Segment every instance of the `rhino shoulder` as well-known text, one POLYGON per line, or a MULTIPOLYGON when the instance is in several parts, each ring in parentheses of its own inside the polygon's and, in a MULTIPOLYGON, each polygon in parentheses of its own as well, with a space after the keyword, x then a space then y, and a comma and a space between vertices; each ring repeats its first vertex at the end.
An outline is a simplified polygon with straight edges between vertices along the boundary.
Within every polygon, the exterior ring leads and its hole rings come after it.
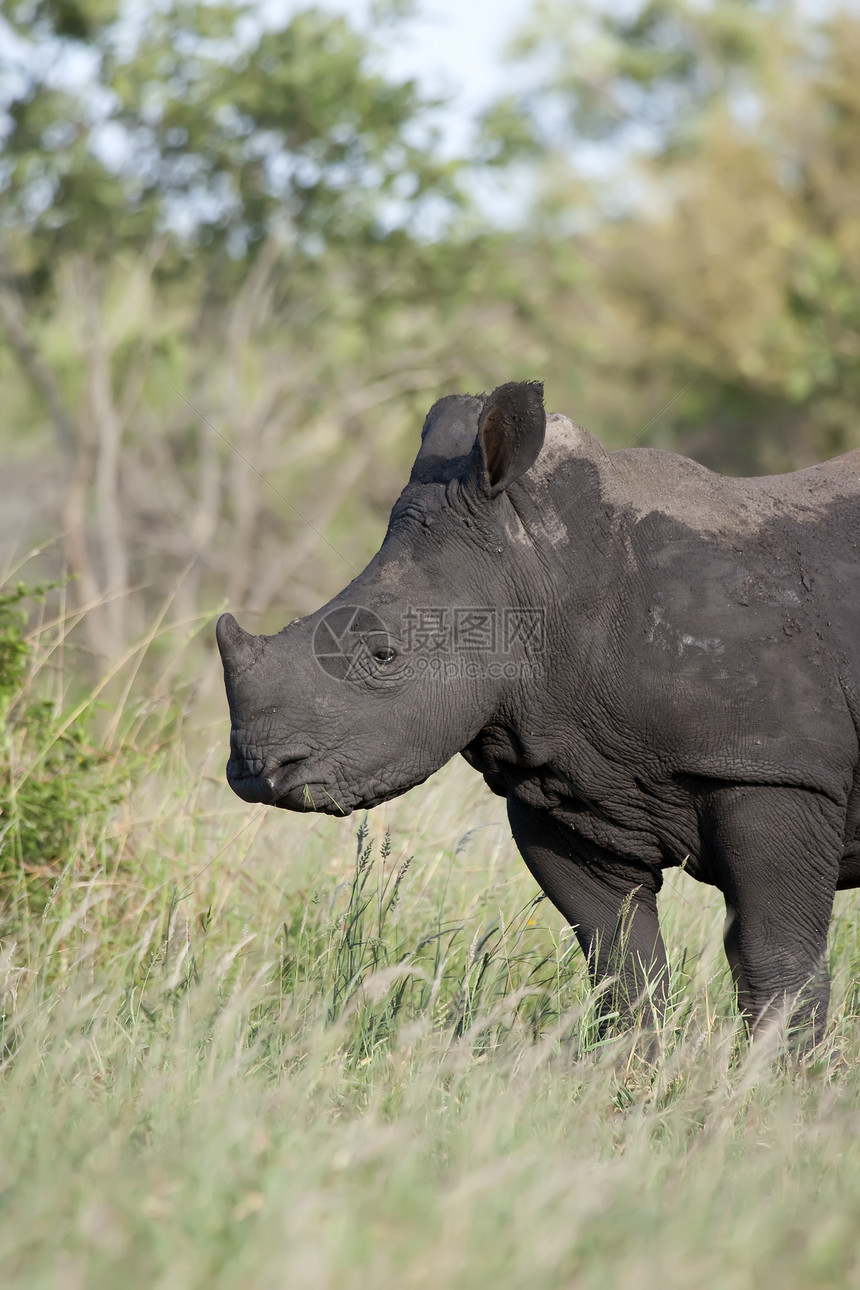
POLYGON ((785 504, 800 510, 826 506, 843 499, 851 499, 860 502, 860 447, 818 464, 786 475, 768 476, 749 481, 767 495, 781 499, 785 504))
POLYGON ((742 478, 722 476, 681 455, 648 448, 623 450, 612 454, 610 469, 603 474, 605 492, 610 500, 641 518, 658 512, 702 533, 724 535, 757 533, 770 520, 807 522, 816 520, 835 504, 845 499, 860 507, 860 449, 801 471, 782 475, 742 478))

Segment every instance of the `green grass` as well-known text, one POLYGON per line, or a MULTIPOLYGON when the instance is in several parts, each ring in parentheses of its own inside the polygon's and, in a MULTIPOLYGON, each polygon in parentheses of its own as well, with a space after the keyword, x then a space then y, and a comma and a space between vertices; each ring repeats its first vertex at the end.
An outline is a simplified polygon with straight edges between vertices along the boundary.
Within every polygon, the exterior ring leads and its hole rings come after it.
POLYGON ((661 898, 675 997, 656 1070, 641 1062, 630 1037, 598 1043, 582 960, 561 920, 539 895, 510 841, 502 804, 458 764, 363 821, 290 816, 238 803, 221 779, 227 730, 219 725, 207 750, 186 759, 178 738, 169 741, 112 814, 87 817, 46 902, 29 903, 20 884, 10 890, 0 957, 2 1032, 0 1126, 0 1279, 5 1288, 154 1286, 160 1290, 376 1287, 821 1287, 860 1284, 860 936, 860 901, 840 895, 831 940, 834 995, 827 1044, 802 1068, 740 1047, 721 942, 722 910, 718 894, 676 873, 661 898))

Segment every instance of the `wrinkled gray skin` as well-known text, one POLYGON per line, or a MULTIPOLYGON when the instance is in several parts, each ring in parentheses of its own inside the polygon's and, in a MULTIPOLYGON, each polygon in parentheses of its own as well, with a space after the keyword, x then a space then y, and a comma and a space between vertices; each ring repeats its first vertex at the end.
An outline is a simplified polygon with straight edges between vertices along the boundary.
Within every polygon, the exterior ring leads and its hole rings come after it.
POLYGON ((827 1007, 826 939, 835 890, 860 884, 860 450, 792 475, 752 479, 723 478, 682 457, 648 448, 609 453, 587 432, 559 416, 545 417, 539 385, 512 383, 483 398, 453 396, 436 403, 427 419, 411 479, 394 507, 383 547, 361 574, 327 606, 270 637, 251 637, 227 614, 217 624, 232 719, 229 783, 242 798, 287 808, 346 814, 404 793, 459 752, 507 802, 514 839, 539 885, 574 928, 595 980, 614 979, 602 1006, 630 1013, 646 991, 660 1003, 667 983, 656 901, 665 867, 678 866, 724 893, 727 909, 725 943, 742 1011, 754 1028, 789 1012, 803 1046, 819 1037, 827 1007), (415 667, 419 652, 403 626, 418 607, 544 610, 545 646, 523 643, 503 656, 517 676, 498 675, 499 646, 470 655, 472 674, 447 678, 415 667), (365 606, 383 621, 344 609, 349 674, 332 677, 316 661, 312 642, 320 621, 337 607, 365 606))

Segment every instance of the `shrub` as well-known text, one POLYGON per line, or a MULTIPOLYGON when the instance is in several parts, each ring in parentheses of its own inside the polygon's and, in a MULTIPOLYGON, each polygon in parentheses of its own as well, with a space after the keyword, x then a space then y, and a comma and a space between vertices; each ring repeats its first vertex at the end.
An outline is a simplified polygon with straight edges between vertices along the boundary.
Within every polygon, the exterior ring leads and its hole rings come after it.
POLYGON ((86 850, 91 868, 95 853, 99 864, 104 861, 105 825, 124 793, 129 767, 125 751, 109 751, 99 746, 94 704, 79 704, 69 716, 50 692, 50 675, 44 661, 53 653, 56 636, 47 628, 28 635, 28 602, 43 601, 52 584, 29 587, 21 582, 12 590, 0 591, 0 898, 6 906, 22 898, 29 907, 42 907, 59 875, 86 850))

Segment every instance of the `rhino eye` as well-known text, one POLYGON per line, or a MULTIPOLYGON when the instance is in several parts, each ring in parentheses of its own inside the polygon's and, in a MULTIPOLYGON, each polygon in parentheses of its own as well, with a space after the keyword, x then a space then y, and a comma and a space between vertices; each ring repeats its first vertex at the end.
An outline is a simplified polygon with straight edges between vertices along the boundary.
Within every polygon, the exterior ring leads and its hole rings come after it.
POLYGON ((379 663, 384 664, 391 663, 396 657, 396 652, 391 646, 380 646, 372 652, 373 659, 379 663))

